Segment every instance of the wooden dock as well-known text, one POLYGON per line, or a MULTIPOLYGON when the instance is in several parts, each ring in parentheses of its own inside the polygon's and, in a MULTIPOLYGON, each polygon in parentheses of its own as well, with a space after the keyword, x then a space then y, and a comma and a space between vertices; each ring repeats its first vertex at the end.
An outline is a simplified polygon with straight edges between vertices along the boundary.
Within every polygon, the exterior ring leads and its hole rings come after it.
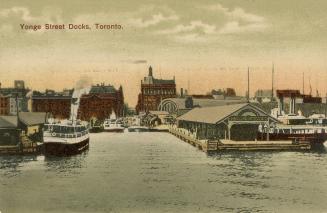
POLYGON ((16 155, 23 154, 36 154, 40 152, 41 146, 39 143, 31 141, 26 137, 24 136, 21 137, 21 142, 16 145, 8 145, 0 146, 0 154, 16 155))
POLYGON ((196 147, 205 152, 215 152, 232 150, 239 151, 271 151, 275 150, 282 151, 302 151, 311 149, 311 146, 309 142, 305 141, 293 142, 295 141, 243 141, 221 140, 201 140, 197 139, 195 134, 191 133, 184 129, 171 127, 169 128, 169 132, 184 141, 196 147))

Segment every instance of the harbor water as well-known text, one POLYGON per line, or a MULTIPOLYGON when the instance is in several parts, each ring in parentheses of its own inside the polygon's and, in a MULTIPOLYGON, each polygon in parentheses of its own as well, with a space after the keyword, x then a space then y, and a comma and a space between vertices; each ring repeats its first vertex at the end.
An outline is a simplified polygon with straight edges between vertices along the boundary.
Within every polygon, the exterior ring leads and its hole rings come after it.
POLYGON ((82 154, 69 157, 17 156, 0 156, 0 213, 19 212, 197 212, 327 212, 327 154, 324 149, 307 152, 226 152, 210 156, 190 145, 176 138, 168 133, 105 133, 91 134, 89 150, 82 154))

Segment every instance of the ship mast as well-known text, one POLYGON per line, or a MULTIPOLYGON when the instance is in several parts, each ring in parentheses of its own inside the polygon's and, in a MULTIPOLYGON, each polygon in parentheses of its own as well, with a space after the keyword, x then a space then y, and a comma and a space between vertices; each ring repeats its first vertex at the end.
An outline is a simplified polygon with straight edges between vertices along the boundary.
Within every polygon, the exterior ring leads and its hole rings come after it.
POLYGON ((249 68, 248 66, 247 77, 247 81, 248 79, 247 84, 247 100, 249 103, 250 97, 250 85, 249 72, 249 68))
POLYGON ((309 94, 311 97, 312 93, 311 80, 311 76, 309 76, 309 80, 310 92, 309 94))
POLYGON ((187 88, 187 92, 188 94, 187 95, 191 94, 190 93, 190 85, 189 72, 191 71, 188 71, 188 75, 187 88))
POLYGON ((302 92, 304 95, 305 90, 304 92, 304 71, 302 77, 303 77, 302 82, 302 92))

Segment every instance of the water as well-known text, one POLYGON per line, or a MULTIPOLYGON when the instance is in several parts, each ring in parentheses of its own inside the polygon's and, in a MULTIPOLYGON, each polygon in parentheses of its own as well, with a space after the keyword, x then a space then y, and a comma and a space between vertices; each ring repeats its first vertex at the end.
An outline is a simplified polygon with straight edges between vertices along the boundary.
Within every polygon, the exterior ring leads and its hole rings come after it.
POLYGON ((102 133, 91 135, 90 150, 83 154, 71 157, 57 158, 46 158, 42 156, 8 157, 0 156, 0 209, 1 213, 14 212, 327 212, 327 155, 325 151, 311 152, 249 152, 227 153, 212 156, 208 156, 201 151, 167 133, 102 133))

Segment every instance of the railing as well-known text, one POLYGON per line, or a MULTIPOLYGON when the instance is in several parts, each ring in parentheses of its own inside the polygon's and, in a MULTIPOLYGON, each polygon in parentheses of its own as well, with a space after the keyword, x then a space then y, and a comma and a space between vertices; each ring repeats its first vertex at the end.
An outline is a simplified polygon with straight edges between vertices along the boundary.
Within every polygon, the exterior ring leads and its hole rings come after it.
POLYGON ((87 130, 85 130, 81 132, 69 133, 62 133, 48 132, 44 132, 44 136, 47 137, 51 137, 68 138, 76 138, 81 137, 88 134, 90 132, 87 130))
POLYGON ((193 133, 186 129, 180 128, 178 128, 174 125, 170 125, 169 127, 170 131, 175 131, 173 132, 181 133, 186 136, 188 136, 194 139, 197 139, 197 135, 196 132, 193 132, 193 133))

